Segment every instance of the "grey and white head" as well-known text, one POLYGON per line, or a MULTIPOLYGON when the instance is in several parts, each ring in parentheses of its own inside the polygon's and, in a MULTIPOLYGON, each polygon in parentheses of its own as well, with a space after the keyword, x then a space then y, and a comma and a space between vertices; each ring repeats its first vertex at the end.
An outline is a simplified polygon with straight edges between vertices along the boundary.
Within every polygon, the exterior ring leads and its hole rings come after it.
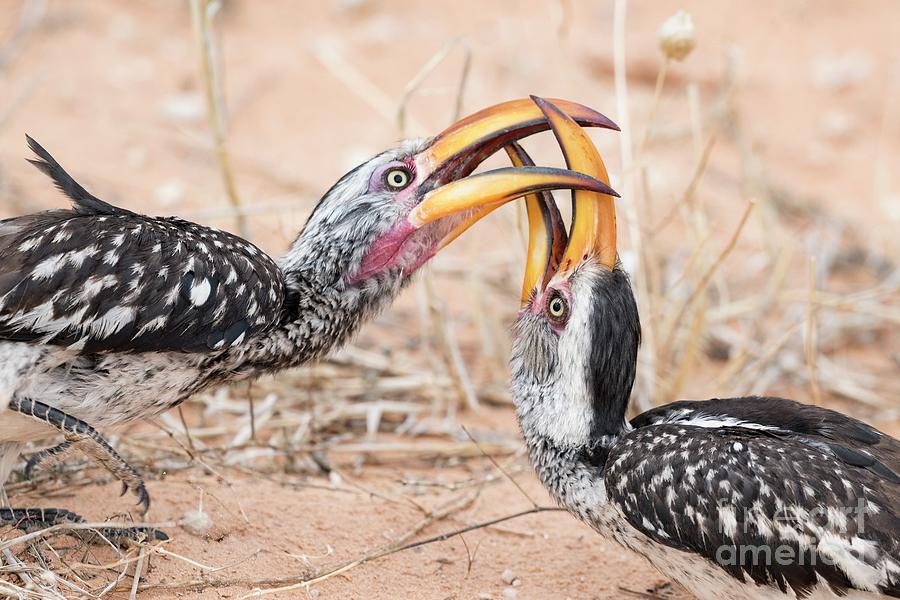
MULTIPOLYGON (((573 219, 568 234, 551 195, 539 193, 526 199, 531 236, 522 295, 522 306, 515 327, 511 366, 514 398, 525 439, 544 439, 562 448, 581 448, 595 445, 605 436, 613 436, 624 428, 624 416, 634 380, 636 356, 640 340, 640 325, 634 297, 626 274, 616 265, 615 212, 611 195, 577 191, 573 193, 573 219)), ((540 102, 566 156, 569 167, 606 181, 606 170, 592 143, 580 127, 551 103, 540 102)))

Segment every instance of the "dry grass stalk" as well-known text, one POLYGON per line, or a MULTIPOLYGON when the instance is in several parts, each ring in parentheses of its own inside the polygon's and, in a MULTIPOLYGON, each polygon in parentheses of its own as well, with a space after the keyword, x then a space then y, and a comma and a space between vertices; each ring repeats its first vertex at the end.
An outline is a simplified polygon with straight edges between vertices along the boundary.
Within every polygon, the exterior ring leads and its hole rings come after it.
POLYGON ((502 325, 504 320, 494 311, 489 299, 489 295, 484 276, 484 267, 473 251, 471 257, 470 268, 463 274, 468 294, 472 317, 476 324, 481 342, 480 355, 486 360, 490 381, 482 383, 479 396, 483 397, 490 393, 485 389, 492 383, 502 385, 505 389, 507 382, 506 371, 510 347, 507 341, 507 331, 502 325))
POLYGON ((648 232, 648 237, 651 238, 661 233, 668 225, 672 223, 675 216, 684 205, 691 203, 701 180, 704 174, 714 147, 716 142, 716 135, 711 135, 705 145, 698 161, 695 166, 690 182, 678 201, 673 205, 663 218, 660 219, 648 232))
POLYGON ((809 262, 809 290, 807 306, 806 328, 805 335, 806 339, 805 350, 807 368, 814 406, 820 406, 822 402, 821 391, 818 381, 816 368, 815 325, 815 314, 813 298, 816 288, 816 260, 814 256, 811 256, 809 262))
POLYGON ((436 338, 438 347, 454 383, 458 397, 464 400, 469 409, 476 411, 479 407, 478 398, 471 380, 456 337, 453 332, 446 306, 435 291, 432 273, 426 268, 426 272, 422 275, 421 279, 427 301, 427 312, 432 331, 436 338))
MULTIPOLYGON (((652 305, 649 290, 648 271, 643 268, 640 261, 644 254, 640 224, 643 212, 639 205, 640 199, 636 191, 635 179, 636 173, 630 129, 630 115, 626 67, 625 30, 627 6, 627 0, 616 0, 614 5, 613 34, 614 75, 617 113, 617 120, 622 130, 619 136, 623 173, 622 204, 628 227, 630 241, 635 254, 638 259, 636 267, 635 290, 639 307, 646 311, 652 305)), ((646 410, 652 406, 657 393, 655 386, 658 378, 656 341, 653 328, 644 328, 642 354, 639 364, 639 391, 634 398, 637 410, 646 410)))
POLYGON ((496 458, 485 450, 477 441, 467 428, 463 426, 462 428, 466 435, 476 446, 485 458, 489 460, 492 464, 521 494, 534 508, 540 507, 529 494, 525 490, 507 471, 496 459, 496 458))
POLYGON ((236 220, 239 234, 249 240, 250 234, 247 218, 240 211, 243 204, 238 192, 227 146, 225 128, 225 113, 219 72, 215 58, 211 30, 212 20, 220 8, 219 0, 191 0, 191 12, 195 35, 200 56, 201 75, 203 79, 209 122, 212 132, 216 158, 230 205, 236 212, 236 220))
POLYGON ((688 298, 678 310, 666 337, 666 342, 662 345, 667 348, 671 346, 675 336, 681 326, 682 321, 686 312, 690 309, 697 297, 705 291, 710 281, 716 270, 725 260, 734 248, 752 211, 754 203, 750 202, 747 206, 741 218, 737 227, 725 247, 718 256, 714 263, 704 273, 688 298))
MULTIPOLYGON (((346 88, 368 105, 388 122, 393 122, 396 117, 396 104, 392 98, 348 61, 343 56, 340 46, 336 40, 330 40, 317 43, 314 48, 315 56, 328 71, 344 84, 346 88)), ((411 118, 409 122, 418 130, 419 126, 411 118)))
POLYGON ((670 62, 669 57, 664 57, 664 60, 657 74, 654 92, 643 133, 641 137, 637 148, 636 155, 639 159, 643 157, 647 142, 649 140, 660 101, 662 91, 666 78, 670 62))
POLYGON ((407 550, 445 541, 472 531, 489 527, 520 517, 543 512, 553 512, 566 510, 558 507, 536 507, 520 512, 462 528, 423 540, 409 543, 402 543, 411 538, 435 521, 446 518, 453 513, 468 507, 478 497, 475 493, 434 514, 424 518, 412 528, 400 537, 397 543, 388 547, 375 551, 347 562, 318 576, 300 581, 291 585, 263 590, 257 590, 240 597, 240 600, 262 597, 266 595, 301 589, 307 589, 314 584, 319 583, 368 562, 407 550))
MULTIPOLYGON (((458 120, 461 114, 465 89, 471 65, 471 50, 463 38, 458 37, 449 41, 430 58, 420 70, 405 86, 398 104, 396 115, 396 124, 399 137, 404 138, 408 136, 407 125, 409 103, 416 94, 421 86, 427 79, 444 61, 458 45, 463 51, 463 65, 455 99, 453 115, 450 122, 458 120)), ((422 135, 422 131, 417 131, 415 135, 422 135)))
POLYGON ((145 555, 145 548, 142 547, 139 552, 139 556, 135 566, 135 571, 129 596, 129 600, 136 600, 138 589, 143 571, 145 555))

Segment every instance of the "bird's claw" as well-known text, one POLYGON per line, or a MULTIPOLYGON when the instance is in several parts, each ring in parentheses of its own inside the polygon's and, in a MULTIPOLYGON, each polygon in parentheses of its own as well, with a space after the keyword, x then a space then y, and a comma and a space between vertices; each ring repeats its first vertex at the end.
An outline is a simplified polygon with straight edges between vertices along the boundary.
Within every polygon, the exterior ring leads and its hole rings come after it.
POLYGON ((132 480, 123 480, 120 496, 124 496, 127 492, 132 491, 138 500, 136 505, 140 507, 140 512, 142 516, 148 513, 150 505, 150 496, 143 481, 137 481, 136 483, 132 480))
POLYGON ((141 515, 145 515, 149 511, 150 503, 150 497, 143 482, 141 482, 134 491, 138 498, 138 502, 137 505, 141 507, 141 515))
POLYGON ((101 438, 96 439, 88 437, 80 440, 70 439, 56 446, 41 451, 33 455, 26 464, 24 472, 26 478, 31 479, 35 470, 49 461, 53 460, 74 446, 79 448, 92 458, 108 469, 112 474, 122 482, 121 497, 131 490, 137 497, 138 501, 137 505, 141 507, 141 515, 145 515, 149 511, 150 503, 150 497, 143 480, 135 469, 120 456, 101 438))

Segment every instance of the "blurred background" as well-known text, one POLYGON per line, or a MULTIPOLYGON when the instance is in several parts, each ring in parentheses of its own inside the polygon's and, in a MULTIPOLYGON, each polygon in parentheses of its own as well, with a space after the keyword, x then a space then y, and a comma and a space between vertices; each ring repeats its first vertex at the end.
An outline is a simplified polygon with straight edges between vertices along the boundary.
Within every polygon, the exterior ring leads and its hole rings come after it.
MULTIPOLYGON (((620 249, 640 302, 645 336, 633 404, 640 409, 678 399, 770 393, 837 408, 900 436, 900 7, 890 0, 784 2, 605 0, 403 2, 382 0, 273 1, 137 0, 0 0, 0 218, 60 206, 66 200, 26 161, 25 132, 34 137, 97 196, 132 210, 185 218, 243 233, 274 256, 286 250, 320 196, 345 172, 404 137, 434 135, 461 115, 503 100, 535 94, 587 103, 618 122, 624 132, 591 131, 622 197, 619 206, 620 249)), ((245 386, 204 395, 151 423, 112 434, 120 450, 148 473, 157 521, 177 521, 191 510, 210 519, 194 536, 184 527, 166 547, 180 558, 155 553, 134 588, 144 597, 239 597, 252 588, 297 584, 378 547, 550 503, 526 465, 508 393, 506 363, 524 253, 521 207, 507 206, 456 242, 350 347, 324 363, 245 386)), ((547 512, 370 563, 301 592, 326 597, 599 598, 683 596, 639 560, 627 556, 566 515, 547 512)), ((63 495, 67 506, 101 520, 130 509, 105 474, 74 456, 51 477, 12 484, 13 504, 50 504, 63 495)), ((83 592, 132 587, 134 550, 75 561, 19 547, 22 564, 52 569, 83 592)), ((551 134, 524 143, 540 164, 563 164, 551 134)), ((73 587, 54 583, 63 596, 73 587)))

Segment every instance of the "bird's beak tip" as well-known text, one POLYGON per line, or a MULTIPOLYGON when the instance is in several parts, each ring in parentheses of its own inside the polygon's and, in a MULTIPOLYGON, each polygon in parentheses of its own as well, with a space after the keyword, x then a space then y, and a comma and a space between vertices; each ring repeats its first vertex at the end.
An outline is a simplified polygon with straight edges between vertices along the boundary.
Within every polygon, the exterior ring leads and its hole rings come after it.
MULTIPOLYGON (((607 129, 620 132, 621 128, 611 119, 605 115, 592 109, 585 107, 585 114, 580 115, 582 121, 576 120, 580 125, 585 126, 585 125, 607 129)), ((555 106, 562 109, 561 104, 565 102, 558 99, 547 99, 531 93, 528 98, 539 108, 545 107, 549 105, 555 106)))

